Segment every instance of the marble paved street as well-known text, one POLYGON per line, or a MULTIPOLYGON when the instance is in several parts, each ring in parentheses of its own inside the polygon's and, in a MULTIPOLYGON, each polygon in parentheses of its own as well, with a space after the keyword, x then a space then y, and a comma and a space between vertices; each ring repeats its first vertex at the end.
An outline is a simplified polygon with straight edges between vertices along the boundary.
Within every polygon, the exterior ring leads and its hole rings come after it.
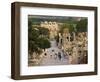
POLYGON ((51 42, 51 48, 48 48, 46 51, 47 54, 44 56, 40 63, 40 66, 55 65, 67 65, 68 63, 68 57, 65 57, 62 51, 57 47, 56 42, 55 40, 49 42, 51 42), (60 57, 59 58, 58 53, 60 53, 60 57))

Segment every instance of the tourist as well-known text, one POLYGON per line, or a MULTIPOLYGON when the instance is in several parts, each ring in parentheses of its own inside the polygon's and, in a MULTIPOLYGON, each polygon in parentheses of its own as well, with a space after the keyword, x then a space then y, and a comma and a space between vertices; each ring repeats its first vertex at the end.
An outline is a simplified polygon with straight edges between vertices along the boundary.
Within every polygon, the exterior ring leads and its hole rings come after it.
POLYGON ((50 55, 50 58, 52 58, 52 55, 50 55))
POLYGON ((47 56, 47 53, 44 53, 45 56, 47 56))
POLYGON ((58 57, 60 61, 61 59, 61 54, 62 53, 58 52, 58 57))
POLYGON ((57 53, 55 53, 55 59, 57 59, 57 53))
POLYGON ((54 52, 54 50, 51 51, 54 52))

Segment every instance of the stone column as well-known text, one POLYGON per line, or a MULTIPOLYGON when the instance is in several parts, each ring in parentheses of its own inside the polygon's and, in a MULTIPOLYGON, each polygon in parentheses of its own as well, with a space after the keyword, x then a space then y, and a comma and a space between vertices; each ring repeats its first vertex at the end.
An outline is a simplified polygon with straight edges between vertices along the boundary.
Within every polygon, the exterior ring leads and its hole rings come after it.
POLYGON ((76 39, 75 32, 73 32, 73 36, 75 42, 76 39))
POLYGON ((69 33, 68 35, 68 40, 70 43, 70 37, 71 37, 69 33))

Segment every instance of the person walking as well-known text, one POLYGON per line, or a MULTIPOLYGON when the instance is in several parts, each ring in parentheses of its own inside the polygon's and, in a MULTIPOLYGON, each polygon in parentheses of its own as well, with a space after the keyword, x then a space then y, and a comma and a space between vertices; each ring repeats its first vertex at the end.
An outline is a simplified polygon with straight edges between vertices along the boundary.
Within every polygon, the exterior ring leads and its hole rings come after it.
POLYGON ((62 53, 58 52, 58 57, 60 61, 62 57, 61 58, 61 54, 62 53))
POLYGON ((55 53, 55 57, 53 58, 57 59, 57 53, 55 53))

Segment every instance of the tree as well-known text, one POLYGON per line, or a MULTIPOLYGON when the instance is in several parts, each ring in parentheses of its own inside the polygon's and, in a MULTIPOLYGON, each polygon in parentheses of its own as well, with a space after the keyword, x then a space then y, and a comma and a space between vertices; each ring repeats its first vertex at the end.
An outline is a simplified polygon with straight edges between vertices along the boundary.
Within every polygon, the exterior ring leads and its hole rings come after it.
POLYGON ((40 53, 40 49, 36 43, 37 41, 37 37, 39 37, 39 33, 38 30, 35 29, 35 26, 33 29, 32 25, 32 21, 28 21, 28 49, 31 56, 33 53, 33 52, 40 53))
POLYGON ((40 35, 45 35, 43 36, 49 35, 49 30, 46 28, 42 27, 38 27, 40 35))
POLYGON ((69 32, 71 33, 76 31, 76 30, 74 26, 76 25, 74 24, 70 24, 69 32))
POLYGON ((77 28, 77 32, 86 32, 87 30, 87 19, 82 19, 77 23, 76 30, 77 28))
POLYGON ((32 41, 32 39, 29 43, 28 47, 29 46, 30 55, 31 54, 34 52, 38 53, 43 52, 41 50, 35 42, 36 41, 32 41))
POLYGON ((67 26, 68 25, 64 24, 60 26, 60 29, 59 31, 62 35, 64 31, 67 27, 67 26))
POLYGON ((42 37, 38 39, 39 41, 37 43, 41 49, 44 49, 44 52, 46 48, 50 48, 51 45, 49 40, 46 38, 42 37))
POLYGON ((65 30, 66 31, 67 28, 70 33, 74 31, 75 31, 73 24, 69 24, 65 23, 60 27, 60 31, 58 31, 62 34, 65 30))
POLYGON ((48 33, 49 35, 49 30, 45 28, 41 27, 34 26, 32 21, 28 21, 28 49, 31 56, 33 53, 34 52, 38 54, 42 53, 42 49, 46 50, 45 49, 45 48, 49 48, 50 47, 50 43, 48 39, 47 40, 48 33), (39 37, 42 35, 43 35, 43 37, 39 37))

